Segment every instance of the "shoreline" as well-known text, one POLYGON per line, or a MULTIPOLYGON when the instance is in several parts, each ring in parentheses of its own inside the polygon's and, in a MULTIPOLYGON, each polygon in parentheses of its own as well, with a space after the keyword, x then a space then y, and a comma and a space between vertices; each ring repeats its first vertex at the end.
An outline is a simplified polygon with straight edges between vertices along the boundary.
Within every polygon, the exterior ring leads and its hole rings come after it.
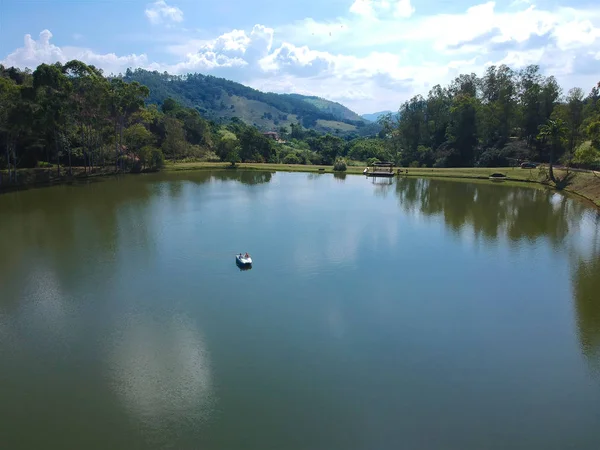
MULTIPOLYGON (((413 177, 473 180, 484 180, 496 183, 502 182, 535 184, 548 189, 557 190, 550 185, 540 181, 538 169, 506 168, 394 168, 394 178, 398 177, 397 173, 399 169, 402 177, 413 177), (507 176, 500 181, 490 181, 489 176, 494 172, 502 173, 507 176)), ((362 175, 365 166, 348 166, 346 172, 335 172, 331 166, 275 164, 265 163, 238 163, 235 167, 231 167, 229 163, 191 162, 167 162, 161 171, 166 172, 225 170, 245 170, 340 174, 362 175)), ((0 186, 0 194, 41 187, 82 182, 91 179, 125 175, 129 173, 117 172, 111 166, 90 174, 84 174, 82 168, 74 168, 75 173, 72 177, 65 174, 58 177, 53 174, 56 169, 24 169, 18 173, 21 179, 25 178, 24 182, 16 185, 6 186, 0 186)), ((589 172, 577 172, 572 184, 563 191, 577 196, 590 202, 600 209, 600 175, 589 172)), ((554 169, 561 176, 564 171, 560 169, 554 169)), ((2 178, 8 175, 3 170, 2 178)))
MULTIPOLYGON (((508 167, 502 168, 400 168, 402 177, 415 177, 489 181, 495 183, 501 183, 505 182, 534 184, 540 187, 561 192, 549 184, 540 181, 538 169, 527 169, 508 167), (496 171, 508 175, 503 180, 490 181, 490 175, 496 171)), ((208 170, 268 170, 286 172, 325 173, 331 174, 340 173, 355 175, 362 175, 365 166, 348 166, 346 172, 335 172, 332 166, 276 164, 264 163, 238 163, 234 169, 227 163, 189 162, 191 163, 167 163, 162 170, 169 172, 208 170)), ((576 171, 576 176, 571 186, 563 190, 589 202, 595 207, 600 208, 600 174, 595 175, 591 172, 576 171)), ((555 168, 555 173, 563 176, 564 170, 555 168)), ((395 178, 399 168, 394 168, 395 178)))

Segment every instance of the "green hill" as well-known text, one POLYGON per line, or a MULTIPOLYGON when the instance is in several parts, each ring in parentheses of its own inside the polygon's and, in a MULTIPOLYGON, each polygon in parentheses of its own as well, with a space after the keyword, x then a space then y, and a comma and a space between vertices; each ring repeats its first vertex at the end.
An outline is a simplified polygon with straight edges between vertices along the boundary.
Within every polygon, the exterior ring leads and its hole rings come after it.
POLYGON ((364 121, 364 119, 356 113, 348 108, 338 103, 314 96, 305 96, 297 94, 287 94, 291 97, 299 99, 309 103, 313 105, 323 112, 328 113, 343 121, 349 121, 347 123, 364 121))
POLYGON ((364 135, 378 133, 374 126, 354 112, 340 104, 317 97, 312 97, 295 94, 286 94, 266 93, 229 80, 208 75, 192 74, 177 76, 140 69, 127 71, 123 78, 126 82, 137 81, 150 89, 149 103, 160 104, 167 98, 171 97, 186 106, 196 108, 205 118, 218 122, 222 122, 236 116, 249 125, 253 125, 262 130, 274 130, 300 122, 306 128, 343 135, 351 134, 364 135))

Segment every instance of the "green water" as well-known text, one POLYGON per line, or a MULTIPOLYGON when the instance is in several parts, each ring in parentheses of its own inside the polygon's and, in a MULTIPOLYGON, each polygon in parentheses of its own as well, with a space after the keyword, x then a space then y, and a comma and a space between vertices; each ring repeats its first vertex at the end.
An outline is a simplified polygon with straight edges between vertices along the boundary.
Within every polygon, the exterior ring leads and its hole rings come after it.
POLYGON ((288 450, 469 449, 600 449, 600 214, 580 201, 543 190, 487 182, 477 183, 421 179, 373 180, 352 176, 224 171, 133 176, 81 185, 40 189, 0 195, 0 447, 7 449, 283 449, 288 450), (255 262, 251 270, 241 271, 235 264, 234 254, 249 251, 255 262))

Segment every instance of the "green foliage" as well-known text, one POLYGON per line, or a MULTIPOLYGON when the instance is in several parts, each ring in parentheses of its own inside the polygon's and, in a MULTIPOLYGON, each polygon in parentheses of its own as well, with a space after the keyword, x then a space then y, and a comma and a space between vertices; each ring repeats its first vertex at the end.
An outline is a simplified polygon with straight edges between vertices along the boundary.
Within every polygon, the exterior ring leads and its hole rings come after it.
POLYGON ((142 69, 128 70, 122 79, 128 82, 136 81, 150 88, 149 104, 163 104, 163 111, 169 114, 174 106, 172 100, 187 107, 194 107, 204 116, 213 120, 222 120, 224 111, 230 110, 227 106, 235 96, 241 109, 249 115, 243 118, 250 125, 263 118, 273 122, 288 121, 288 115, 295 115, 298 121, 305 127, 315 127, 318 120, 337 121, 354 126, 367 124, 362 118, 342 105, 315 97, 308 97, 295 94, 285 94, 265 93, 225 79, 199 74, 189 74, 185 76, 176 76, 156 71, 151 72, 142 69), (250 113, 260 108, 251 107, 252 102, 261 102, 264 106, 275 110, 250 113))
POLYGON ((141 123, 138 123, 131 126, 124 130, 124 141, 127 146, 131 151, 136 152, 143 147, 150 145, 154 142, 155 138, 153 134, 141 123))
POLYGON ((600 150, 594 147, 591 141, 586 141, 579 145, 575 151, 573 161, 576 164, 580 166, 592 168, 596 168, 600 167, 600 150))
POLYGON ((289 153, 283 158, 282 163, 287 164, 301 164, 301 161, 299 157, 294 153, 289 153))
POLYGON ((231 148, 228 153, 226 159, 229 163, 230 162, 231 166, 235 166, 237 162, 241 162, 241 159, 239 153, 239 147, 235 147, 231 148))
POLYGON ((312 151, 319 153, 324 164, 333 164, 337 157, 342 154, 344 147, 344 140, 338 137, 329 134, 310 139, 309 144, 312 151))
POLYGON ((272 139, 265 136, 256 129, 252 127, 247 127, 241 134, 239 138, 240 148, 240 155, 242 162, 246 162, 250 161, 255 162, 272 162, 276 158, 276 154, 272 139))
MULTIPOLYGON (((586 97, 581 89, 572 89, 561 102, 561 88, 553 77, 543 77, 536 65, 515 72, 506 66, 490 67, 481 78, 471 74, 460 75, 447 86, 434 86, 426 97, 416 96, 402 104, 397 113, 383 116, 372 130, 343 106, 314 97, 263 93, 229 81, 202 75, 179 77, 140 70, 128 71, 124 77, 106 78, 96 67, 77 61, 41 65, 32 72, 0 66, 0 168, 8 168, 11 181, 17 174, 16 167, 53 166, 58 174, 66 166, 77 165, 92 169, 96 166, 113 164, 120 170, 156 170, 166 158, 176 160, 190 159, 263 162, 285 162, 289 164, 340 164, 343 157, 345 165, 387 160, 403 166, 438 167, 509 165, 523 159, 552 163, 567 159, 582 167, 594 167, 600 145, 600 84, 586 97), (287 143, 276 143, 245 122, 247 117, 232 117, 232 107, 241 111, 246 100, 264 105, 255 121, 266 120, 281 123, 280 131, 287 143), (323 135, 314 130, 328 128, 335 134, 323 135), (230 121, 225 124, 222 119, 226 112, 230 121), (361 138, 363 132, 377 137, 361 138)), ((554 177, 550 166, 549 177, 554 177)))
MULTIPOLYGON (((589 96, 585 98, 581 89, 571 89, 564 101, 560 101, 562 90, 553 76, 543 77, 538 66, 532 65, 516 71, 506 66, 490 66, 481 78, 473 74, 460 75, 446 87, 435 85, 425 97, 418 95, 403 103, 396 114, 388 114, 381 117, 379 121, 382 130, 379 135, 391 159, 403 167, 415 162, 427 167, 492 166, 508 164, 520 159, 528 159, 542 162, 559 160, 564 153, 572 152, 586 138, 600 141, 600 88, 594 88, 589 96), (549 120, 562 122, 560 139, 539 132, 549 120)), ((359 152, 350 146, 347 153, 354 158, 359 152)))
POLYGON ((499 150, 495 148, 491 148, 483 152, 477 160, 476 167, 505 167, 509 165, 509 162, 504 151, 499 150))
POLYGON ((591 141, 592 145, 596 148, 600 148, 600 114, 598 114, 598 120, 593 121, 586 127, 586 131, 591 141))
POLYGON ((392 159, 390 153, 386 147, 384 140, 378 138, 374 139, 359 138, 352 141, 348 144, 348 150, 347 155, 350 159, 362 161, 366 161, 372 158, 375 158, 381 161, 392 159))
POLYGON ((341 158, 337 158, 333 166, 333 170, 339 172, 345 172, 347 169, 347 165, 345 160, 341 158))
POLYGON ((175 160, 183 158, 187 155, 189 145, 186 140, 182 122, 180 120, 170 117, 166 117, 164 120, 165 138, 162 145, 162 149, 165 155, 170 158, 175 160))
POLYGON ((163 167, 164 165, 164 155, 162 151, 160 149, 156 148, 152 148, 150 155, 151 155, 150 162, 150 168, 155 169, 159 169, 163 167))

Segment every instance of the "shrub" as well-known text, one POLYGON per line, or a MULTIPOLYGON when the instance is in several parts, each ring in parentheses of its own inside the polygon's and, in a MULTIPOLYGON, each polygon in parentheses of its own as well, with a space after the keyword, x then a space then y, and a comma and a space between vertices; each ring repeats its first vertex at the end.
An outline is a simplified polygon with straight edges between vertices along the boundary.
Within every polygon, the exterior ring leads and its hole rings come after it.
POLYGON ((284 157, 282 162, 285 164, 301 164, 301 161, 299 157, 294 153, 290 153, 284 157))
POLYGON ((448 167, 448 159, 446 156, 442 156, 442 157, 437 158, 434 164, 433 165, 434 168, 444 168, 448 167))
POLYGON ((482 153, 478 160, 476 164, 477 167, 505 167, 509 165, 508 160, 503 152, 495 148, 491 148, 482 153))
POLYGON ((335 162, 333 166, 333 169, 334 171, 343 172, 347 170, 347 166, 345 160, 338 158, 335 162))
POLYGON ((600 151, 594 148, 591 141, 586 141, 577 147, 574 157, 573 162, 578 165, 584 167, 596 168, 596 167, 600 166, 600 151))

